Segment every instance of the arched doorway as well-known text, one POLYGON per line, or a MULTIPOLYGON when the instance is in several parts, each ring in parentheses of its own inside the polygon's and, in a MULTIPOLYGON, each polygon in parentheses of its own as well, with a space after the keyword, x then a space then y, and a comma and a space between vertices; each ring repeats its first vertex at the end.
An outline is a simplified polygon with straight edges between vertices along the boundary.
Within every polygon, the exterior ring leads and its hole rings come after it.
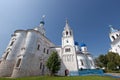
POLYGON ((65 71, 65 76, 68 76, 69 72, 69 70, 67 68, 65 71))

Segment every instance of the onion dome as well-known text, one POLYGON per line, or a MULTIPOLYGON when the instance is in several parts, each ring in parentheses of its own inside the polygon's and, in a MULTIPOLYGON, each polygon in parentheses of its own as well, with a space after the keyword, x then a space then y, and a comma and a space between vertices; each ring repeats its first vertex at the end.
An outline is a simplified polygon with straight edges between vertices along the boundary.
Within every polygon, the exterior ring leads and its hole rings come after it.
POLYGON ((42 21, 39 23, 44 25, 45 23, 46 22, 42 21))
POLYGON ((85 43, 81 43, 80 46, 81 47, 86 47, 86 44, 85 43))
POLYGON ((78 46, 79 44, 79 43, 75 41, 74 44, 78 46))

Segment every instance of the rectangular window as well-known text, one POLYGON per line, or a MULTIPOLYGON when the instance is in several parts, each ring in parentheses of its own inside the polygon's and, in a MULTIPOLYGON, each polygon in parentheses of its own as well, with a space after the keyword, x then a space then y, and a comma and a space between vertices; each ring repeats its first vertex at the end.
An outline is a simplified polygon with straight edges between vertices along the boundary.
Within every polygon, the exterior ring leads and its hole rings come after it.
POLYGON ((38 44, 37 49, 38 50, 40 50, 40 44, 38 44))
POLYGON ((21 59, 18 59, 16 66, 16 67, 20 67, 21 61, 21 59))
POLYGON ((45 49, 46 50, 44 47, 43 53, 45 53, 45 49))
POLYGON ((49 54, 49 49, 47 49, 47 54, 49 54))
POLYGON ((9 52, 7 52, 4 58, 6 60, 8 56, 9 52))
POLYGON ((83 60, 80 59, 81 64, 83 67, 84 63, 83 65, 83 60))
POLYGON ((42 63, 40 63, 40 69, 42 69, 42 63))
POLYGON ((72 50, 70 48, 66 48, 65 51, 66 52, 70 52, 72 50))
POLYGON ((115 40, 115 38, 116 37, 112 36, 113 40, 115 40))
POLYGON ((13 45, 14 41, 12 41, 10 45, 11 47, 13 45))

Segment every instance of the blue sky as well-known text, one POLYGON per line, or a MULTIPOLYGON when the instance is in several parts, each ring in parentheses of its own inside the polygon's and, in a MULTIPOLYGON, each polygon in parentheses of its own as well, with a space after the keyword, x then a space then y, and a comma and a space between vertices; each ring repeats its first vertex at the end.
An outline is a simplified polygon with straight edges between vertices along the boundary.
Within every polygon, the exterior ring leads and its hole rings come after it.
POLYGON ((105 54, 108 50, 110 48, 109 31, 110 31, 108 25, 113 25, 114 27, 115 28, 120 29, 120 0, 0 0, 0 55, 3 54, 4 51, 8 44, 11 37, 11 34, 13 34, 15 30, 20 29, 31 29, 38 25, 41 19, 41 17, 44 13, 46 15, 45 22, 45 26, 47 37, 53 42, 57 45, 61 45, 61 38, 63 29, 65 25, 65 21, 66 17, 69 21, 69 24, 73 30, 74 34, 75 41, 78 41, 79 43, 84 42, 87 44, 88 48, 89 51, 95 56, 97 56, 101 54, 105 54))

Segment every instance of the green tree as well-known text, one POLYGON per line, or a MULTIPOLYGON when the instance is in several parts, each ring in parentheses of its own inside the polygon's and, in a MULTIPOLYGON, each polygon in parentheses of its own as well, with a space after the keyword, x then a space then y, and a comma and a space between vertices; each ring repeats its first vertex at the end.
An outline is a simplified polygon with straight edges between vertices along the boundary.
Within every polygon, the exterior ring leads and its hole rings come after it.
POLYGON ((110 52, 108 52, 107 56, 108 62, 111 66, 111 68, 109 66, 108 68, 112 70, 116 70, 118 65, 119 67, 120 65, 120 57, 118 53, 110 52), (112 68, 113 67, 114 65, 114 68, 112 68))
POLYGON ((61 63, 60 59, 57 53, 58 52, 55 52, 53 51, 47 61, 46 65, 50 72, 50 75, 52 76, 56 75, 54 74, 57 73, 59 71, 61 63))
POLYGON ((115 59, 115 63, 119 68, 120 66, 120 58, 119 54, 116 54, 115 59))
POLYGON ((107 71, 112 70, 113 71, 117 70, 118 66, 120 69, 120 57, 118 53, 110 52, 109 52, 105 55, 100 55, 97 59, 99 63, 97 63, 99 67, 105 67, 107 71))
POLYGON ((103 67, 102 63, 100 62, 98 58, 95 58, 95 65, 101 68, 103 67))
POLYGON ((107 66, 108 70, 115 70, 116 66, 114 62, 108 62, 107 66))
POLYGON ((98 58, 99 61, 101 66, 99 67, 105 67, 106 69, 108 61, 107 59, 107 55, 100 55, 98 58))
POLYGON ((107 58, 109 62, 116 62, 115 59, 115 58, 117 54, 118 53, 108 52, 107 54, 107 58))

